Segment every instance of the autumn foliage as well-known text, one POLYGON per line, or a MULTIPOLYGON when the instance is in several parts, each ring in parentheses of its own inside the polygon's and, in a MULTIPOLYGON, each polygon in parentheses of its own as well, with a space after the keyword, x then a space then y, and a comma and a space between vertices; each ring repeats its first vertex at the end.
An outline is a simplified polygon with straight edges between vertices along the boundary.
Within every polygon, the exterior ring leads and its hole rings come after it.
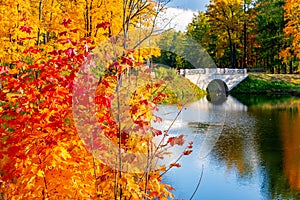
MULTIPOLYGON (((1 23, 4 28, 1 32, 0 73, 1 88, 0 95, 0 132, 1 136, 0 149, 1 197, 6 199, 166 199, 174 197, 171 193, 172 187, 162 182, 162 174, 179 163, 174 163, 167 166, 156 166, 155 161, 164 157, 164 147, 184 144, 183 136, 169 137, 167 132, 152 128, 151 122, 162 120, 154 115, 157 105, 164 97, 161 92, 165 83, 161 81, 149 81, 150 71, 142 64, 134 59, 137 55, 134 50, 125 50, 123 55, 116 57, 105 55, 106 65, 100 66, 95 64, 95 54, 90 52, 104 40, 120 32, 124 26, 121 13, 122 1, 92 1, 87 0, 71 1, 28 1, 1 1, 1 23), (79 117, 89 114, 91 101, 95 106, 95 115, 88 122, 79 117), (91 85, 95 87, 94 99, 84 95, 91 85), (118 152, 110 152, 108 144, 103 138, 118 146, 118 152), (146 166, 145 170, 129 168, 140 162, 146 166), (84 67, 92 69, 88 75, 78 76, 84 67), (158 145, 151 140, 159 135, 163 138, 158 145), (120 156, 124 152, 128 155, 140 155, 144 156, 120 156), (81 104, 74 109, 76 102, 81 104), (109 157, 112 163, 106 162, 109 157), (138 76, 132 71, 139 72, 138 76)), ((145 9, 136 13, 143 16, 148 9, 153 9, 153 2, 149 1, 145 9)), ((181 155, 191 154, 191 143, 181 155)), ((132 25, 138 20, 132 17, 132 25)), ((141 1, 132 1, 133 4, 141 1)))
MULTIPOLYGON (((300 39, 298 34, 299 30, 298 25, 299 27, 300 12, 299 7, 300 1, 295 0, 297 1, 286 0, 285 6, 284 7, 285 13, 284 18, 286 22, 284 29, 284 33, 287 37, 286 38, 287 47, 280 52, 280 56, 287 65, 290 65, 295 58, 300 59, 300 47, 299 43, 300 39)), ((298 72, 300 69, 298 64, 298 66, 298 72)))

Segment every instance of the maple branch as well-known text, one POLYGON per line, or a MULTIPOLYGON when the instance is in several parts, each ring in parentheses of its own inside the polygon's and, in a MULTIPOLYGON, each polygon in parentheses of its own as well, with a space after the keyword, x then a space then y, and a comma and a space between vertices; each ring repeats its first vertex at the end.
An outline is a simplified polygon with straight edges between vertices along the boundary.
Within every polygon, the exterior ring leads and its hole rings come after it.
POLYGON ((97 176, 96 167, 95 158, 96 157, 92 156, 93 167, 93 171, 95 180, 95 187, 97 194, 99 192, 97 182, 97 176))
POLYGON ((159 144, 158 144, 156 149, 154 153, 154 155, 155 155, 162 144, 164 140, 167 135, 167 134, 170 130, 174 124, 175 122, 178 118, 183 109, 184 106, 182 106, 182 107, 177 114, 172 122, 168 128, 165 132, 165 133, 162 139, 159 144))
MULTIPOLYGON (((147 168, 150 166, 151 166, 151 159, 150 154, 151 156, 150 151, 150 143, 148 138, 147 143, 147 148, 148 146, 147 153, 147 168)), ((144 192, 146 195, 148 186, 149 178, 149 174, 148 170, 146 170, 146 179, 145 183, 144 192)), ((146 196, 145 199, 147 198, 146 196)))
MULTIPOLYGON (((172 162, 176 164, 177 164, 180 159, 185 155, 184 152, 189 148, 187 147, 186 146, 184 150, 179 157, 174 161, 176 162, 172 162)), ((160 178, 165 174, 172 168, 175 166, 171 165, 161 174, 160 175, 158 178, 160 178)))
MULTIPOLYGON (((182 110, 183 110, 183 106, 177 114, 175 118, 172 122, 171 124, 164 135, 160 142, 157 146, 154 152, 154 153, 151 154, 150 160, 149 164, 150 163, 154 160, 155 155, 157 154, 158 150, 161 146, 161 145, 166 137, 167 137, 167 133, 170 131, 171 127, 172 127, 179 116, 182 110)), ((147 165, 146 170, 141 177, 138 182, 140 182, 148 172, 149 169, 148 169, 150 165, 147 165)), ((175 162, 175 163, 179 161, 184 154, 184 151, 188 148, 187 146, 181 155, 175 162)), ((166 173, 166 172, 164 173, 163 174, 159 176, 159 178, 164 174, 166 173)), ((169 170, 168 168, 167 172, 168 170, 169 170)))
MULTIPOLYGON (((118 200, 118 196, 117 198, 118 192, 118 184, 117 179, 118 181, 117 173, 118 175, 117 170, 114 170, 114 199, 117 200, 118 200)), ((116 166, 117 164, 117 156, 116 158, 116 166)))
MULTIPOLYGON (((117 86, 116 90, 117 94, 117 119, 118 127, 117 131, 118 141, 118 158, 117 156, 119 175, 119 179, 123 178, 122 177, 122 151, 121 153, 122 145, 121 147, 122 142, 121 125, 121 119, 120 114, 121 116, 121 109, 120 105, 121 105, 120 93, 120 89, 122 82, 122 75, 118 75, 117 78, 117 86)), ((120 192, 119 195, 120 199, 122 199, 122 187, 120 183, 120 192)), ((119 183, 117 183, 118 184, 119 186, 119 183)))
MULTIPOLYGON (((44 184, 43 195, 43 199, 48 199, 49 198, 48 191, 48 187, 46 177, 44 172, 43 175, 43 180, 44 184)), ((38 156, 40 164, 41 165, 42 165, 42 161, 40 157, 40 153, 38 156)))

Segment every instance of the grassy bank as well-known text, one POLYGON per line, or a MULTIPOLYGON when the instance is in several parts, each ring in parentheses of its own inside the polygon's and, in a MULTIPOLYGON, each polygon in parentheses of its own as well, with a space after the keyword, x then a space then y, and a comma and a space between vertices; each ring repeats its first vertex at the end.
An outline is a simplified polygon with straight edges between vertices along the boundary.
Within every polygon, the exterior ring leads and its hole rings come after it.
POLYGON ((162 103, 167 104, 185 104, 198 100, 206 95, 206 92, 202 90, 190 81, 187 79, 179 75, 177 71, 170 68, 158 67, 154 69, 155 73, 155 76, 157 80, 164 80, 166 88, 164 90, 163 88, 163 93, 167 96, 163 101, 162 103))
POLYGON ((296 96, 300 97, 300 75, 296 74, 295 75, 283 74, 273 74, 253 73, 249 73, 249 75, 244 81, 234 88, 231 92, 231 94, 235 95, 236 94, 256 94, 277 95, 287 95, 296 96))

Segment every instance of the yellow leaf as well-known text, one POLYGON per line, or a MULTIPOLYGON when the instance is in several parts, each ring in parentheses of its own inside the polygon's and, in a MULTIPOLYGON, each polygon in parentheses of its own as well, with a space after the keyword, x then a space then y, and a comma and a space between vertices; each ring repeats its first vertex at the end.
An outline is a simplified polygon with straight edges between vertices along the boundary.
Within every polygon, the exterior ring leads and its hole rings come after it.
POLYGON ((17 74, 19 71, 18 70, 14 68, 15 69, 10 69, 8 73, 11 74, 17 74))
POLYGON ((61 155, 63 158, 63 159, 67 160, 65 159, 71 158, 71 157, 69 153, 65 148, 61 148, 61 155))
POLYGON ((182 110, 182 105, 178 104, 178 110, 182 110))
POLYGON ((38 170, 37 175, 39 177, 44 177, 44 171, 40 170, 38 170))
POLYGON ((28 182, 27 183, 26 188, 28 189, 32 189, 30 188, 34 187, 34 183, 33 180, 34 180, 36 176, 32 176, 28 182))

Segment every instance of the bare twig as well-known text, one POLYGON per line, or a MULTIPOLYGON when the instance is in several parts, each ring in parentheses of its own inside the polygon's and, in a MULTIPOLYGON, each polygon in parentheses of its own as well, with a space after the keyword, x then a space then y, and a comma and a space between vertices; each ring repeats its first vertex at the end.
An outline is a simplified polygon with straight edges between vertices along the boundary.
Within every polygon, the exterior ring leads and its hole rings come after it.
POLYGON ((204 165, 202 165, 202 168, 200 177, 196 187, 191 197, 190 196, 190 200, 192 200, 194 196, 199 188, 203 175, 204 167, 204 165))

